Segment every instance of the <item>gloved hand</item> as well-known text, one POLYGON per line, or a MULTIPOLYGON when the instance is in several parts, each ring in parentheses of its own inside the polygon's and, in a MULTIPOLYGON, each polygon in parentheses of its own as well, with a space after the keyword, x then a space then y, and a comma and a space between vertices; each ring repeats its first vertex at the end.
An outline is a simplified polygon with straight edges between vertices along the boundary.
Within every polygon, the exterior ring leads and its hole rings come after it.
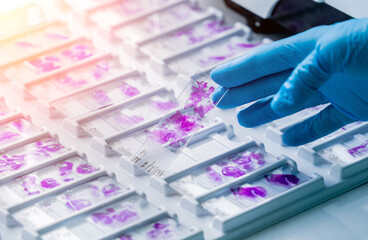
POLYGON ((368 19, 354 19, 328 26, 320 26, 294 36, 256 48, 251 52, 239 58, 218 67, 211 72, 212 79, 221 86, 215 92, 213 96, 214 101, 218 100, 229 87, 229 90, 217 106, 224 109, 238 106, 261 99, 249 107, 239 112, 238 121, 243 127, 254 127, 314 106, 327 103, 332 103, 316 115, 288 129, 283 136, 284 143, 291 146, 296 146, 313 141, 357 120, 368 121, 368 19))

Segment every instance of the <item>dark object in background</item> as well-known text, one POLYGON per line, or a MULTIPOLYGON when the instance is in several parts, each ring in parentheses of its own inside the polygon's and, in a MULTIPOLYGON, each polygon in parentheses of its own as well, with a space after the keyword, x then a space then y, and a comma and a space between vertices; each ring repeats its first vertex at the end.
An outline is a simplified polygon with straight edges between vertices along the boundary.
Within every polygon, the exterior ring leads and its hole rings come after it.
POLYGON ((326 25, 346 20, 351 18, 350 16, 324 3, 318 3, 311 0, 280 0, 273 9, 270 17, 266 19, 260 17, 245 8, 230 0, 225 0, 226 5, 245 16, 247 18, 248 24, 252 29, 254 31, 260 33, 278 33, 287 31, 290 35, 298 33, 319 25, 326 25))

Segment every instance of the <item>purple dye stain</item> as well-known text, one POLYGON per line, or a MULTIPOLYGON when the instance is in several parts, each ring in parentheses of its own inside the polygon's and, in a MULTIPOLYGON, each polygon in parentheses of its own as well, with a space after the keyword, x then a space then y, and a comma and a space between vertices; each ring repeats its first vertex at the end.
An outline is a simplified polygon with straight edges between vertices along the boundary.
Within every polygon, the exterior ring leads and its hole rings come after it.
POLYGON ((264 176, 269 183, 272 183, 278 185, 287 186, 291 186, 296 185, 300 182, 299 178, 294 175, 290 174, 272 174, 270 175, 266 175, 264 176))
POLYGON ((149 239, 170 239, 175 236, 173 236, 173 232, 169 229, 170 225, 169 224, 165 224, 158 222, 157 222, 152 225, 153 229, 147 232, 146 235, 149 239))
POLYGON ((220 183, 223 181, 222 176, 218 173, 214 171, 211 167, 207 167, 206 170, 206 174, 209 179, 215 182, 220 183))
POLYGON ((15 45, 22 48, 36 48, 37 46, 32 43, 25 41, 17 41, 19 42, 15 42, 15 45))
POLYGON ((104 61, 99 63, 93 68, 92 73, 93 75, 96 80, 101 80, 108 72, 109 74, 109 66, 108 62, 104 61))
POLYGON ((148 137, 161 144, 164 144, 170 142, 169 146, 173 148, 173 149, 177 149, 184 145, 187 141, 185 138, 191 133, 203 127, 201 122, 207 112, 209 112, 214 106, 212 102, 209 97, 214 92, 214 87, 210 87, 206 82, 202 81, 197 81, 196 84, 198 86, 192 85, 191 92, 186 105, 184 106, 184 110, 177 111, 169 117, 163 120, 157 128, 150 132, 148 132, 148 137))
POLYGON ((98 89, 94 89, 96 90, 91 91, 91 95, 94 100, 100 105, 104 106, 108 105, 112 103, 112 101, 108 95, 107 95, 105 91, 98 89))
POLYGON ((117 123, 122 124, 125 126, 129 126, 134 125, 143 121, 144 121, 144 118, 141 116, 136 115, 128 116, 124 114, 118 114, 118 115, 114 117, 114 119, 117 123))
POLYGON ((358 146, 351 148, 347 150, 350 155, 354 157, 361 155, 361 150, 367 150, 366 148, 368 144, 368 142, 366 142, 358 146))
POLYGON ((22 186, 24 191, 27 192, 28 195, 31 196, 40 194, 40 192, 41 191, 37 190, 36 177, 32 176, 26 176, 24 177, 23 178, 23 183, 20 185, 22 186))
POLYGON ((35 59, 27 61, 28 63, 34 67, 34 68, 43 72, 50 72, 55 70, 61 68, 61 66, 55 63, 56 62, 51 59, 56 59, 51 56, 47 56, 46 55, 45 60, 39 59, 35 59))
POLYGON ((95 172, 98 170, 95 167, 89 164, 82 164, 78 166, 76 170, 77 170, 77 173, 82 174, 90 174, 95 172))
POLYGON ((92 205, 91 201, 87 199, 79 199, 75 200, 68 200, 68 202, 66 204, 67 207, 71 209, 76 210, 78 211, 83 209, 92 205))
POLYGON ((132 97, 137 95, 141 92, 136 88, 127 83, 123 83, 120 87, 121 90, 124 94, 125 95, 129 97, 132 97))
POLYGON ((5 142, 10 140, 14 140, 12 139, 17 138, 21 136, 20 134, 9 131, 3 131, 5 132, 1 132, 0 135, 0 143, 5 142))
POLYGON ((168 110, 176 108, 179 105, 175 102, 171 101, 163 102, 165 101, 152 101, 150 104, 150 106, 160 111, 168 111, 168 110))
POLYGON ((245 173, 244 171, 235 166, 228 166, 223 168, 222 169, 222 174, 225 176, 237 178, 244 175, 245 173))
POLYGON ((179 37, 186 37, 187 39, 187 45, 191 45, 194 44, 199 43, 214 36, 215 35, 223 32, 228 30, 232 28, 231 26, 223 26, 221 21, 215 20, 208 23, 204 24, 204 28, 202 27, 199 31, 195 31, 195 27, 194 29, 193 27, 182 30, 175 33, 174 36, 179 37))
POLYGON ((64 177, 63 178, 64 182, 69 182, 74 180, 74 178, 68 178, 67 176, 71 174, 72 174, 73 170, 73 166, 74 164, 70 162, 67 161, 65 162, 60 163, 61 166, 59 168, 60 176, 64 177))
POLYGON ((66 76, 61 76, 63 77, 59 77, 56 79, 58 84, 66 85, 69 86, 73 88, 79 88, 83 86, 88 83, 86 80, 76 80, 70 77, 66 76))
POLYGON ((102 188, 102 192, 106 198, 107 197, 113 196, 115 195, 121 190, 120 187, 117 186, 113 184, 109 184, 107 185, 102 188))
POLYGON ((259 197, 264 198, 267 196, 267 192, 266 189, 260 186, 256 187, 245 187, 231 188, 231 192, 232 192, 234 196, 236 196, 240 198, 254 198, 252 199, 259 197))
POLYGON ((137 212, 136 212, 126 209, 116 212, 116 210, 112 208, 108 208, 104 210, 106 211, 104 212, 96 212, 92 214, 92 220, 96 223, 101 223, 107 225, 111 225, 115 223, 125 223, 129 221, 130 220, 136 219, 139 217, 138 216, 137 212))
POLYGON ((61 53, 63 56, 68 58, 73 61, 79 61, 90 57, 94 55, 92 54, 94 53, 90 52, 90 47, 86 45, 80 44, 81 45, 77 45, 72 48, 62 51, 61 53))
POLYGON ((55 179, 51 178, 47 178, 41 181, 41 186, 44 188, 48 188, 50 189, 60 186, 60 185, 55 179))
POLYGON ((0 158, 0 173, 10 171, 15 171, 21 168, 25 165, 25 159, 26 155, 24 154, 22 155, 11 155, 13 156, 2 155, 0 158))

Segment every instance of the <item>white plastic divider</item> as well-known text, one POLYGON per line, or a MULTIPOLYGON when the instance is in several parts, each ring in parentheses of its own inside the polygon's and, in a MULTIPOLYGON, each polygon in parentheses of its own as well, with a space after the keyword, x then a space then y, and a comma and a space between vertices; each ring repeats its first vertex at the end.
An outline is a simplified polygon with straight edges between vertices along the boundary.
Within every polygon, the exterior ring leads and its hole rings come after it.
POLYGON ((93 89, 104 85, 118 80, 127 79, 131 77, 138 76, 145 76, 145 74, 141 72, 139 72, 135 69, 133 69, 125 73, 116 75, 105 80, 100 82, 97 82, 86 87, 77 90, 67 94, 60 97, 55 98, 49 101, 45 101, 39 99, 37 105, 39 110, 43 113, 50 118, 54 118, 63 117, 64 115, 63 113, 58 111, 53 105, 55 102, 68 98, 72 97, 76 95, 93 89))
POLYGON ((13 86, 15 92, 24 99, 26 100, 31 99, 35 99, 38 97, 32 95, 28 88, 32 86, 43 82, 51 78, 53 78, 65 73, 73 71, 85 66, 99 61, 105 58, 111 57, 113 56, 107 53, 103 53, 105 54, 99 54, 95 56, 88 58, 78 62, 76 62, 71 65, 56 70, 44 75, 44 76, 33 79, 31 79, 25 83, 21 83, 14 81, 12 83, 14 87, 13 86))
POLYGON ((28 119, 26 118, 30 119, 30 117, 29 116, 25 116, 21 113, 20 109, 15 109, 14 112, 3 118, 0 118, 0 125, 1 125, 14 120, 22 117, 28 119))
MULTIPOLYGON (((127 107, 135 103, 140 103, 138 102, 143 101, 148 98, 164 92, 169 93, 173 91, 167 89, 160 84, 159 86, 151 91, 144 94, 139 95, 123 101, 107 107, 91 113, 79 118, 75 119, 70 119, 68 118, 64 120, 63 127, 72 134, 77 137, 91 136, 85 130, 79 125, 82 123, 89 120, 106 114, 120 108, 127 107)), ((141 128, 148 124, 154 124, 154 120, 142 123, 138 126, 141 128)), ((129 133, 132 130, 127 130, 129 131, 124 131, 116 134, 116 135, 129 133)), ((139 128, 135 127, 134 129, 139 128)))
MULTIPOLYGON (((61 226, 62 225, 71 221, 75 221, 99 209, 126 199, 135 195, 137 195, 137 192, 133 189, 132 188, 126 192, 119 194, 99 203, 96 204, 85 208, 70 215, 41 228, 35 229, 31 229, 26 226, 25 227, 22 233, 22 238, 25 239, 30 239, 25 236, 39 236, 39 237, 46 233, 51 231, 61 226)), ((36 238, 30 238, 33 239, 38 239, 36 238)))
POLYGON ((5 207, 6 208, 0 208, 0 221, 8 226, 14 226, 18 224, 19 224, 11 215, 13 212, 31 205, 44 199, 48 197, 62 192, 73 187, 77 186, 92 180, 99 177, 107 174, 106 170, 102 167, 104 166, 99 166, 99 170, 95 172, 85 176, 79 179, 72 182, 69 182, 61 186, 56 187, 52 190, 42 193, 36 196, 32 197, 14 205, 5 207))
MULTIPOLYGON (((56 45, 45 48, 44 48, 36 53, 30 54, 26 56, 24 56, 18 57, 18 58, 8 62, 0 65, 0 69, 3 69, 15 64, 19 63, 26 60, 30 58, 35 58, 48 52, 57 50, 62 48, 73 44, 81 40, 83 40, 83 38, 79 37, 74 37, 62 43, 56 44, 56 45)), ((7 78, 7 76, 4 76, 4 78, 7 78)), ((7 79, 10 80, 11 82, 11 79, 7 79)))
POLYGON ((324 181, 322 177, 316 174, 312 174, 311 179, 277 195, 269 199, 259 203, 248 209, 244 209, 244 210, 235 215, 229 216, 218 216, 214 217, 213 228, 220 230, 224 232, 228 232, 238 227, 243 226, 252 221, 266 215, 268 213, 272 212, 276 209, 279 209, 289 205, 299 205, 295 202, 298 200, 308 198, 312 195, 318 192, 323 191, 324 187, 324 181))
MULTIPOLYGON (((28 142, 33 140, 34 139, 38 139, 48 134, 47 131, 48 130, 44 127, 42 128, 38 128, 39 132, 29 136, 23 139, 7 144, 0 146, 0 152, 7 151, 5 150, 10 149, 14 147, 21 146, 28 142)), ((27 115, 26 116, 21 113, 16 113, 4 119, 0 119, 0 125, 8 123, 17 119, 23 118, 31 124, 32 124, 31 117, 27 115)))
MULTIPOLYGON (((225 131, 229 128, 222 120, 218 119, 217 118, 213 125, 211 125, 199 130, 198 132, 189 134, 187 138, 191 139, 187 142, 187 146, 189 146, 194 143, 202 140, 208 137, 212 134, 221 132, 225 131)), ((130 158, 128 159, 124 156, 120 158, 120 167, 124 169, 127 172, 133 175, 134 176, 139 177, 137 176, 147 175, 147 173, 141 169, 135 164, 131 160, 130 158)), ((97 140, 99 140, 95 138, 96 142, 93 146, 94 148, 97 147, 97 140)), ((186 150, 183 150, 182 154, 189 155, 184 151, 186 150)), ((110 146, 108 146, 111 151, 113 151, 110 146)), ((131 153, 134 154, 136 153, 131 153)))
MULTIPOLYGON (((148 218, 146 218, 139 222, 125 227, 116 231, 112 233, 96 239, 97 240, 107 240, 121 236, 130 232, 136 231, 145 226, 152 223, 152 222, 159 221, 163 219, 168 218, 174 219, 177 225, 181 225, 176 214, 170 213, 166 211, 163 210, 163 211, 156 215, 148 218)), ((188 235, 184 236, 176 236, 183 240, 202 240, 204 239, 203 234, 203 232, 194 227, 189 228, 190 232, 188 235)))
POLYGON ((204 160, 199 163, 196 163, 179 172, 170 174, 165 177, 161 178, 153 176, 150 180, 149 186, 153 188, 162 194, 166 196, 173 195, 171 194, 178 193, 169 184, 191 173, 195 170, 206 166, 210 166, 212 164, 233 154, 254 146, 261 147, 259 148, 264 149, 264 145, 256 142, 252 139, 250 139, 238 145, 239 146, 232 147, 211 158, 204 160))
MULTIPOLYGON (((137 58, 145 56, 150 56, 139 48, 148 43, 173 32, 185 27, 192 25, 204 20, 211 18, 215 18, 219 20, 223 20, 223 13, 218 10, 218 9, 211 7, 210 6, 203 14, 173 27, 171 27, 161 32, 152 35, 144 39, 135 42, 127 40, 124 41, 124 50, 126 50, 128 54, 132 55, 133 57, 137 58)), ((125 39, 120 39, 118 36, 114 36, 120 40, 124 40, 125 39)))
POLYGON ((368 130, 368 123, 362 123, 362 124, 355 126, 328 139, 323 141, 317 141, 313 143, 306 145, 301 146, 298 148, 297 155, 310 162, 314 165, 318 165, 322 162, 327 162, 331 163, 329 174, 339 179, 345 179, 350 177, 357 173, 367 169, 368 167, 368 157, 364 156, 357 158, 355 162, 351 163, 343 164, 334 163, 329 161, 318 154, 319 151, 339 143, 350 138, 354 138, 362 132, 368 130))
MULTIPOLYGON (((34 165, 30 167, 27 167, 6 176, 2 177, 0 177, 0 184, 3 184, 11 180, 26 174, 36 171, 45 167, 53 164, 70 158, 74 156, 79 156, 79 155, 75 149, 75 147, 70 147, 66 149, 70 150, 57 156, 53 157, 46 161, 34 165)), ((21 146, 23 146, 46 137, 51 137, 55 139, 57 139, 58 138, 52 136, 47 132, 46 132, 42 135, 40 135, 30 139, 18 145, 14 145, 6 149, 2 149, 0 153, 2 154, 6 152, 21 146)))
POLYGON ((185 56, 186 55, 190 53, 198 50, 205 47, 210 44, 215 43, 224 39, 227 38, 240 34, 244 34, 246 36, 250 37, 251 32, 250 28, 241 23, 235 23, 234 28, 228 31, 218 34, 215 38, 205 41, 202 42, 196 45, 190 47, 179 52, 166 57, 162 59, 159 59, 153 56, 150 60, 150 65, 153 70, 159 74, 163 75, 171 73, 173 73, 173 71, 169 69, 167 65, 172 61, 185 56))

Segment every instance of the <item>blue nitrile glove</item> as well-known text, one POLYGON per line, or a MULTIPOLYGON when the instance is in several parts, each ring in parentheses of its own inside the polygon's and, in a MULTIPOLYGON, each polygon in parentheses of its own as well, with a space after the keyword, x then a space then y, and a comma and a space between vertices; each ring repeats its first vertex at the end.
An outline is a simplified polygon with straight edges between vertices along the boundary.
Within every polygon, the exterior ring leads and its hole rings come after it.
POLYGON ((245 127, 254 127, 294 113, 306 108, 326 103, 332 103, 316 115, 287 130, 283 136, 284 143, 293 146, 304 144, 313 141, 338 129, 349 123, 359 120, 368 121, 368 19, 355 19, 332 25, 317 27, 289 38, 256 48, 251 52, 239 58, 218 67, 212 71, 211 75, 214 81, 222 86, 217 89, 214 95, 216 101, 229 87, 229 91, 220 102, 218 107, 226 109, 242 105, 256 100, 263 99, 238 113, 238 122, 245 127))

